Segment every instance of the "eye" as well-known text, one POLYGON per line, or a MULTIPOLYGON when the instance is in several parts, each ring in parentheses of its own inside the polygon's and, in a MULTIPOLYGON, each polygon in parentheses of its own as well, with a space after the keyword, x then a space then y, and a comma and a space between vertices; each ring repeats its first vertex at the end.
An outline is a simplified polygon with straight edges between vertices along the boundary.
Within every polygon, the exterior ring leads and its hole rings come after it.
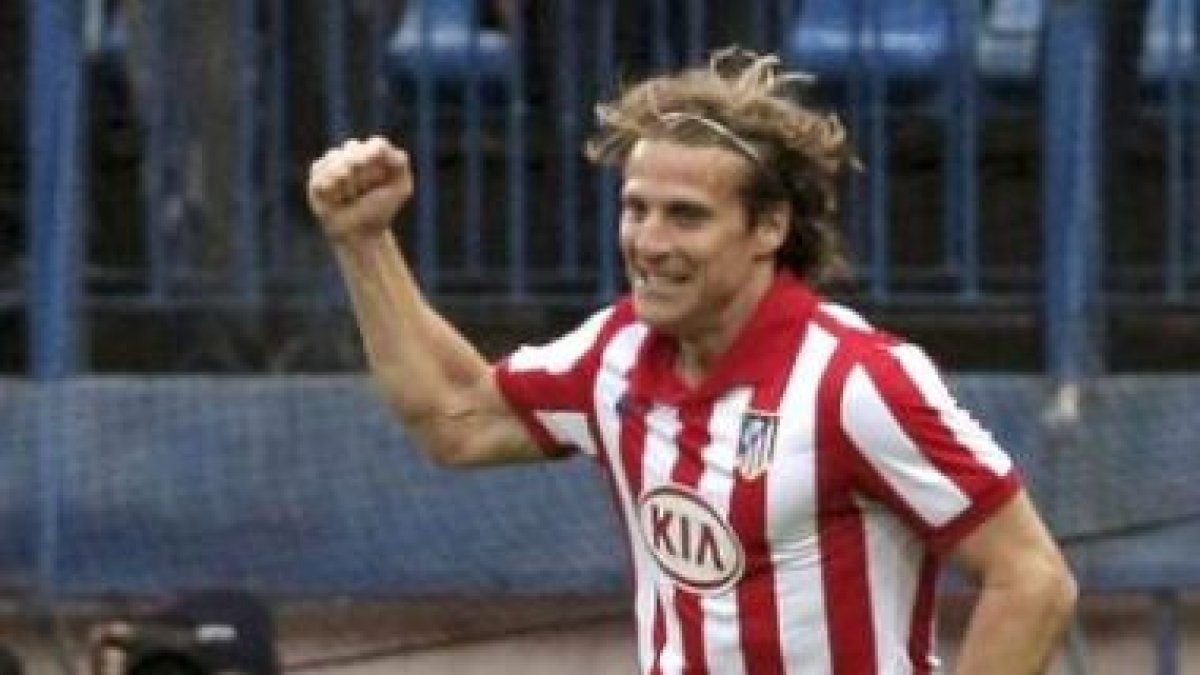
POLYGON ((695 229, 701 227, 709 218, 711 214, 710 210, 700 205, 685 203, 673 204, 669 207, 668 212, 671 221, 680 227, 688 229, 695 229))
POLYGON ((622 210, 621 219, 634 222, 640 222, 646 217, 647 209, 645 202, 639 199, 630 197, 626 197, 621 199, 621 206, 622 210))

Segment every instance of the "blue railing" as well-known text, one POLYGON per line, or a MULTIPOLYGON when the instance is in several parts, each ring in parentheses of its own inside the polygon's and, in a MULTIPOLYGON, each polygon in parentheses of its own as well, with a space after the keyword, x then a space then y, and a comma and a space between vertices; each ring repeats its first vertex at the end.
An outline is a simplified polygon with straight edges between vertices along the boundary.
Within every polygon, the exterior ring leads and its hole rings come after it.
MULTIPOLYGON (((821 75, 815 98, 846 113, 867 168, 848 185, 847 236, 858 264, 859 295, 870 303, 973 307, 1061 305, 1055 287, 1094 283, 1097 296, 1122 301, 1194 305, 1200 265, 1200 237, 1195 235, 1197 142, 1195 6, 1190 0, 1154 0, 1148 17, 1141 71, 1149 88, 1147 114, 1160 116, 1165 135, 1161 234, 1153 257, 1103 245, 1099 213, 1077 214, 1089 198, 1077 192, 1103 165, 1095 133, 1086 123, 1098 113, 1098 92, 1076 87, 1088 71, 1071 62, 1097 41, 1092 34, 1064 36, 1063 8, 1076 4, 1027 0, 940 2, 819 1, 800 3, 762 1, 741 10, 742 43, 783 53, 792 65, 821 75), (1043 128, 1042 155, 1028 161, 1045 169, 1040 189, 1028 180, 1012 201, 1040 202, 1045 226, 1008 221, 983 199, 996 186, 981 186, 981 145, 997 119, 1015 115, 1043 128), (929 168, 895 173, 915 148, 929 168), (1107 261, 1098 272, 1080 272, 1068 257, 1107 261), (997 249, 997 228, 1028 234, 997 249), (921 170, 941 188, 912 187, 921 170), (1075 222, 1092 233, 1069 233, 1075 222), (1060 53, 1067 63, 1042 63, 1060 53)), ((399 136, 414 155, 419 178, 417 196, 402 228, 419 271, 434 296, 448 304, 547 304, 583 308, 617 292, 621 275, 614 249, 613 177, 585 166, 579 151, 591 103, 613 92, 619 73, 646 72, 696 61, 731 19, 703 3, 687 3, 646 5, 644 28, 635 36, 616 31, 616 2, 558 2, 551 18, 520 15, 480 31, 475 3, 429 3, 441 13, 420 12, 421 1, 388 24, 382 11, 372 11, 369 36, 344 2, 328 5, 317 41, 327 129, 318 144, 382 129, 399 136), (353 49, 370 51, 369 59, 350 59, 353 49)), ((228 229, 230 256, 218 265, 202 260, 200 235, 181 214, 181 194, 190 178, 184 148, 195 124, 195 112, 181 109, 187 83, 169 58, 149 58, 140 114, 145 124, 144 202, 125 223, 100 223, 101 228, 141 226, 142 250, 120 263, 88 260, 62 273, 46 271, 56 256, 72 255, 54 244, 34 250, 31 278, 81 289, 53 307, 133 307, 162 312, 195 305, 257 309, 267 303, 300 305, 341 299, 320 242, 297 195, 307 157, 299 157, 288 103, 298 75, 287 67, 295 44, 289 5, 275 0, 243 0, 238 20, 239 106, 237 117, 236 225, 228 229)), ((170 7, 150 4, 140 26, 150 54, 166 51, 175 18, 170 7)), ((52 203, 56 182, 34 167, 30 202, 52 203)), ((130 29, 116 16, 106 48, 119 53, 130 29)), ((44 138, 50 117, 37 114, 30 138, 44 138)), ((78 168, 80 156, 67 149, 56 162, 78 168)), ((87 341, 80 328, 61 322, 71 339, 87 341)), ((83 212, 60 219, 60 226, 79 227, 83 212)), ((36 88, 30 100, 70 94, 36 88)), ((60 75, 83 65, 64 62, 54 67, 60 75)), ((104 176, 80 177, 102 190, 104 176)), ((45 231, 30 230, 29 242, 44 241, 45 231)), ((1066 339, 1051 329, 1047 348, 1066 339)), ((58 39, 35 31, 34 40, 58 39)))

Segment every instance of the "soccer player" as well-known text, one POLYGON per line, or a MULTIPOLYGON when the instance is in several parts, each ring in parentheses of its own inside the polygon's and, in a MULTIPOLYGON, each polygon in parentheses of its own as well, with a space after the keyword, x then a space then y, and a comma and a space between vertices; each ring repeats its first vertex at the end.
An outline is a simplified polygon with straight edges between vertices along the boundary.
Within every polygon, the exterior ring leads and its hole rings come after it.
POLYGON ((1009 457, 955 401, 928 358, 914 345, 873 329, 854 312, 821 298, 812 287, 838 260, 830 227, 838 206, 836 181, 854 160, 841 123, 796 104, 788 94, 792 78, 773 57, 727 50, 703 67, 645 80, 598 109, 599 129, 587 148, 592 159, 621 168, 620 245, 632 291, 554 343, 522 347, 493 367, 423 298, 389 228, 414 189, 406 153, 379 137, 345 142, 312 164, 309 202, 329 239, 349 289, 373 376, 412 436, 437 461, 457 467, 540 460, 578 451, 595 458, 610 481, 631 550, 639 664, 642 673, 834 673, 847 675, 929 673, 937 669, 934 641, 935 578, 943 559, 954 558, 982 587, 957 660, 959 674, 1043 672, 1072 612, 1076 587, 1062 557, 1031 504, 1009 457))

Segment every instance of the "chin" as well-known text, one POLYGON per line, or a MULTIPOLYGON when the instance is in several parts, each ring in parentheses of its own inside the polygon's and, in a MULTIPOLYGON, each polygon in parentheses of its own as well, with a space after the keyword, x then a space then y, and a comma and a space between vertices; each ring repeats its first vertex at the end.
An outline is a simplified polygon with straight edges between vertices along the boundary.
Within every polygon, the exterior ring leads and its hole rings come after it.
POLYGON ((677 312, 659 305, 638 300, 635 296, 633 305, 637 318, 655 330, 670 334, 678 333, 684 319, 682 315, 677 312))

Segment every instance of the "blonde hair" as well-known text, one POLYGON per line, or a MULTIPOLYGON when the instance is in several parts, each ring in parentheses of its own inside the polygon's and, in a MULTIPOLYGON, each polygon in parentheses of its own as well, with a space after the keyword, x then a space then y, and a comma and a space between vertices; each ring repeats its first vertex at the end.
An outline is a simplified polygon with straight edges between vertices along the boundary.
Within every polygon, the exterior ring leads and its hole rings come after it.
POLYGON ((589 159, 601 165, 622 166, 637 141, 644 139, 667 140, 689 145, 718 145, 743 155, 755 169, 744 190, 752 218, 780 201, 788 203, 791 213, 790 233, 777 255, 777 264, 810 281, 822 281, 844 271, 845 265, 835 228, 839 209, 839 182, 847 170, 857 164, 844 127, 835 115, 815 112, 796 103, 792 91, 796 84, 810 79, 802 74, 783 71, 777 56, 763 55, 733 47, 714 52, 707 67, 695 67, 675 74, 649 78, 622 91, 615 100, 597 106, 598 129, 585 147, 589 159))

